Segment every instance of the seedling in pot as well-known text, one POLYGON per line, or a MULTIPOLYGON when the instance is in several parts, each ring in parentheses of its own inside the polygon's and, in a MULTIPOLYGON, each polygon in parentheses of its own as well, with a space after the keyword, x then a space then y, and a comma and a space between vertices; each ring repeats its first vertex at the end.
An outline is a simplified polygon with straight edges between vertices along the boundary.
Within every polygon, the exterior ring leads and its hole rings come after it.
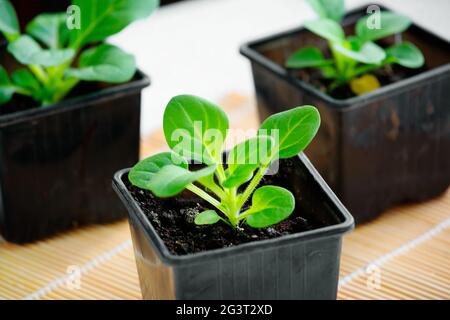
POLYGON ((4 67, 0 66, 0 105, 7 103, 14 94, 26 95, 46 106, 60 101, 81 81, 99 81, 111 83, 121 83, 129 81, 135 73, 136 67, 134 56, 123 51, 114 45, 101 43, 108 37, 119 32, 134 21, 148 16, 159 6, 159 0, 73 0, 72 4, 80 10, 74 10, 72 15, 64 13, 44 13, 37 16, 26 26, 26 34, 21 33, 16 13, 9 0, 0 0, 0 30, 8 42, 7 51, 24 67, 16 70, 9 76, 4 67))
POLYGON ((385 49, 378 45, 375 41, 404 31, 412 24, 408 17, 390 12, 382 11, 363 17, 356 22, 355 35, 346 36, 340 24, 345 13, 344 0, 307 0, 318 15, 319 19, 305 22, 305 28, 328 41, 331 57, 327 59, 317 47, 305 47, 298 50, 289 57, 285 64, 287 68, 297 69, 310 67, 320 69, 323 78, 330 81, 328 88, 329 93, 341 86, 348 84, 355 95, 360 95, 370 92, 380 87, 379 80, 372 72, 392 64, 398 64, 407 68, 421 68, 424 63, 424 58, 420 50, 413 43, 397 41, 393 46, 385 49))
POLYGON ((269 185, 258 187, 264 175, 275 160, 293 157, 306 148, 317 132, 320 124, 320 116, 316 108, 312 106, 297 107, 274 115, 265 120, 254 137, 236 145, 228 153, 226 167, 222 163, 223 148, 229 125, 227 115, 217 106, 201 98, 189 95, 181 95, 173 98, 168 104, 165 110, 163 124, 165 138, 171 151, 157 154, 143 160, 134 166, 128 176, 131 183, 137 187, 151 191, 155 196, 163 198, 175 196, 185 189, 189 190, 212 205, 213 209, 199 213, 195 218, 195 223, 199 225, 213 224, 221 221, 237 229, 243 222, 254 228, 263 228, 279 223, 290 216, 295 206, 295 199, 290 191, 278 186, 269 185), (188 162, 201 163, 204 167, 195 171, 190 170, 188 162))

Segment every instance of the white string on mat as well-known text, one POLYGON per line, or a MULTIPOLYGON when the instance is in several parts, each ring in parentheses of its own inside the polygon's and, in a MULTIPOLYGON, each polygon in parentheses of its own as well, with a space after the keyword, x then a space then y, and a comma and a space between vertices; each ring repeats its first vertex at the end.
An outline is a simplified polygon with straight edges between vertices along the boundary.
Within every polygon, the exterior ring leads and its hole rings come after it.
MULTIPOLYGON (((79 267, 80 275, 84 275, 97 267, 102 264, 110 260, 125 250, 126 250, 132 246, 132 242, 130 239, 123 242, 117 246, 112 249, 105 252, 99 255, 79 267)), ((46 295, 50 293, 56 289, 65 285, 69 281, 73 281, 73 274, 68 274, 63 276, 59 277, 48 283, 29 295, 23 298, 23 300, 35 300, 42 299, 46 295)))
POLYGON ((380 267, 384 264, 393 259, 410 251, 419 245, 437 235, 446 229, 450 227, 450 217, 448 219, 440 223, 431 229, 427 231, 419 236, 407 242, 394 250, 382 255, 363 266, 355 270, 347 275, 343 277, 339 280, 339 287, 345 286, 354 279, 367 274, 367 270, 372 267, 380 267))

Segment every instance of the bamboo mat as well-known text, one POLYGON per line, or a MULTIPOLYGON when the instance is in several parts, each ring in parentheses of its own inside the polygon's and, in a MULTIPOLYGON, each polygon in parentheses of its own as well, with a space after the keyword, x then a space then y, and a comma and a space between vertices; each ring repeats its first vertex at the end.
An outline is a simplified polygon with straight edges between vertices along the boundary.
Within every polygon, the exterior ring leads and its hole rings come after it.
MULTIPOLYGON (((445 194, 440 197, 422 204, 401 206, 387 211, 378 219, 370 223, 360 226, 344 238, 342 253, 338 299, 450 299, 450 189, 445 194)), ((110 225, 92 226, 68 232, 38 243, 22 246, 5 243, 0 243, 0 299, 140 299, 141 296, 127 221, 122 221, 110 225)), ((220 104, 228 111, 233 128, 256 128, 258 124, 254 105, 251 100, 243 96, 234 94, 226 97, 220 104)), ((148 155, 164 148, 165 142, 160 129, 142 142, 142 155, 148 155)))

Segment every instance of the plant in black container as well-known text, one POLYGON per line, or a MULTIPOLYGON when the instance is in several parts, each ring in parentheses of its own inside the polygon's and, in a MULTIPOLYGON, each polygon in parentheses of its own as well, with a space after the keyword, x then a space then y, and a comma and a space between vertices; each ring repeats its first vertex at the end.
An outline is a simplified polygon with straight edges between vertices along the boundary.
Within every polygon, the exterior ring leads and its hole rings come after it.
POLYGON ((340 24, 344 13, 343 0, 336 0, 325 2, 318 0, 310 0, 310 2, 320 15, 321 19, 305 22, 305 28, 328 41, 331 58, 325 58, 320 50, 315 47, 304 47, 293 53, 287 60, 285 64, 287 68, 300 69, 309 67, 318 69, 322 75, 322 81, 329 83, 326 89, 329 94, 333 95, 338 88, 344 87, 343 89, 357 95, 363 95, 380 87, 380 83, 375 73, 381 69, 385 72, 389 72, 390 65, 395 63, 408 68, 421 68, 424 63, 424 57, 418 48, 413 43, 400 41, 385 50, 374 41, 403 32, 410 26, 411 22, 407 17, 390 12, 381 11, 376 15, 369 17, 362 17, 356 22, 355 35, 346 37, 343 29, 340 24), (330 7, 326 7, 326 3, 335 4, 330 7), (327 12, 327 8, 334 11, 327 12))
POLYGON ((77 224, 109 222, 124 216, 108 186, 111 175, 119 168, 136 162, 139 154, 140 108, 140 91, 149 84, 148 78, 136 69, 134 57, 115 46, 102 42, 109 36, 122 30, 135 20, 147 17, 158 5, 158 0, 132 1, 95 1, 73 0, 74 10, 68 13, 42 13, 29 22, 23 33, 20 29, 15 10, 8 0, 0 0, 0 30, 8 43, 1 49, 0 88, 0 232, 8 241, 25 242, 39 239, 77 224))
POLYGON ((284 110, 278 106, 291 107, 300 104, 311 104, 317 106, 322 116, 322 125, 315 140, 308 149, 307 154, 318 170, 354 216, 358 223, 375 217, 388 207, 406 201, 420 201, 439 195, 448 188, 450 181, 450 112, 449 95, 446 89, 450 86, 450 43, 411 23, 409 19, 376 5, 354 10, 344 17, 344 2, 340 0, 321 1, 309 0, 321 19, 305 22, 305 28, 298 28, 241 46, 241 53, 251 59, 258 106, 261 121, 271 114, 284 110))
POLYGON ((129 212, 129 217, 143 297, 149 299, 334 299, 336 294, 342 234, 352 228, 353 219, 329 189, 303 154, 298 155, 311 141, 319 128, 320 118, 316 108, 309 106, 298 107, 269 117, 260 127, 256 136, 234 146, 226 156, 226 164, 222 163, 224 142, 228 129, 228 119, 221 109, 208 101, 194 96, 184 95, 172 98, 164 113, 164 134, 171 151, 157 154, 141 161, 130 170, 126 169, 116 173, 113 185, 129 212), (270 170, 275 171, 274 164, 279 161, 279 171, 272 175, 265 175, 270 170))

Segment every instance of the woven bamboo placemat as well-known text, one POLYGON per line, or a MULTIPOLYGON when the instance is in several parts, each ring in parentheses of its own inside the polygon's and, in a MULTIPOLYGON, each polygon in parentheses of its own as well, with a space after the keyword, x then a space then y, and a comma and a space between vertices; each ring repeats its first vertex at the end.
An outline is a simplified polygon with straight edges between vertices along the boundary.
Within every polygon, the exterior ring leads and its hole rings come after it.
MULTIPOLYGON (((338 299, 450 299, 450 189, 443 196, 421 204, 400 206, 386 212, 378 219, 370 223, 360 226, 344 238, 342 253, 338 299)), ((64 233, 45 241, 23 246, 0 242, 0 299, 140 299, 141 296, 127 220, 108 225, 90 226, 64 233)), ((230 116, 232 127, 241 128, 254 128, 258 126, 254 103, 246 97, 234 94, 226 97, 221 103, 230 116)), ((165 142, 160 129, 142 141, 142 155, 148 155, 164 148, 165 142)))

